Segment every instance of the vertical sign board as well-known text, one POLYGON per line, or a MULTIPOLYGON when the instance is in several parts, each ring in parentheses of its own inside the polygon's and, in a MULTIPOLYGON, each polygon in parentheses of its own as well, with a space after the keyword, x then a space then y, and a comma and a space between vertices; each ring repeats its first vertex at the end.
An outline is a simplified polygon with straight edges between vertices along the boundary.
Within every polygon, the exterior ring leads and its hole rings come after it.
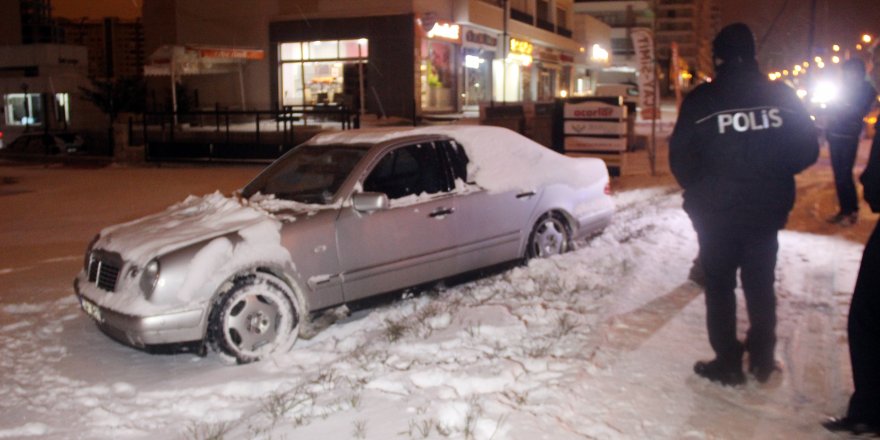
POLYGON ((660 115, 658 103, 659 92, 656 88, 656 76, 654 55, 653 38, 652 32, 646 28, 633 28, 631 31, 631 36, 635 48, 638 66, 640 95, 639 98, 639 106, 641 109, 642 120, 659 119, 660 115))
POLYGON ((623 104, 620 96, 610 98, 573 98, 562 103, 561 122, 558 127, 561 131, 563 148, 566 153, 613 152, 622 152, 627 150, 627 109, 623 104))

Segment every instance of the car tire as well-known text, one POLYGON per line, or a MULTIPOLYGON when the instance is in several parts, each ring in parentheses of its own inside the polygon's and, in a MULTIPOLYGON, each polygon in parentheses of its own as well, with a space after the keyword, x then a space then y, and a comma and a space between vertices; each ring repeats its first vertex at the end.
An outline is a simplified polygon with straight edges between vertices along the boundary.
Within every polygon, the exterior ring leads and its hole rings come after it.
POLYGON ((232 282, 232 287, 217 297, 213 308, 210 323, 210 342, 214 349, 235 359, 237 363, 241 364, 257 361, 275 353, 288 351, 297 340, 300 327, 299 305, 297 301, 297 297, 288 285, 274 276, 259 271, 238 277, 232 282))
POLYGON ((540 218, 535 224, 529 236, 525 255, 526 259, 539 258, 544 258, 564 253, 571 249, 571 233, 567 224, 563 216, 557 213, 547 213, 540 218))

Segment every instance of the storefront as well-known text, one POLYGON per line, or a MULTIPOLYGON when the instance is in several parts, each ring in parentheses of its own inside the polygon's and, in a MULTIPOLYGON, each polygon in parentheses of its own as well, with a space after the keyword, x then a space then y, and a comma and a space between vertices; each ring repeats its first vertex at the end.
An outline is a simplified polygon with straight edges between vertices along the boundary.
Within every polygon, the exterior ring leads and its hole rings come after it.
MULTIPOLYGON (((390 116, 410 118, 416 113, 417 78, 412 73, 417 65, 416 53, 415 22, 413 15, 397 15, 351 18, 336 18, 270 22, 270 62, 277 67, 270 70, 270 85, 272 92, 273 106, 281 107, 286 106, 343 105, 383 117, 390 116)), ((443 58, 439 48, 436 57, 443 58)), ((450 52, 452 59, 456 52, 450 52)))
POLYGON ((367 38, 358 39, 280 43, 279 48, 280 78, 279 101, 282 106, 325 105, 344 105, 352 108, 356 100, 361 102, 363 72, 369 56, 369 42, 367 38))
POLYGON ((497 59, 493 61, 494 96, 496 101, 508 102, 533 101, 532 84, 533 56, 534 46, 531 42, 510 37, 507 59, 497 59))
POLYGON ((495 58, 498 46, 499 38, 475 29, 465 28, 462 51, 463 83, 460 104, 463 110, 476 109, 480 102, 487 102, 492 100, 492 65, 495 58))
POLYGON ((452 112, 457 110, 458 68, 461 39, 461 27, 456 24, 438 21, 422 21, 422 28, 425 33, 420 45, 420 64, 421 108, 423 112, 452 112))

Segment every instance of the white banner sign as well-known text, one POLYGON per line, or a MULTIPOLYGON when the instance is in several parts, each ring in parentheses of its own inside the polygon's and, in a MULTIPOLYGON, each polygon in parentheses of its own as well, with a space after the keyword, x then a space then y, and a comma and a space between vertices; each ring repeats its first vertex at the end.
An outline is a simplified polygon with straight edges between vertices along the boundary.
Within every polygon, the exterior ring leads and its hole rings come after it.
POLYGON ((626 122, 620 122, 588 121, 568 120, 564 122, 564 135, 626 135, 627 127, 626 122))
POLYGON ((563 111, 565 119, 596 119, 615 120, 626 119, 626 106, 617 106, 599 102, 588 102, 590 101, 576 104, 566 103, 563 111))
POLYGON ((641 112, 642 119, 659 119, 660 114, 658 106, 658 91, 655 87, 655 63, 653 41, 653 34, 648 28, 633 28, 631 31, 631 37, 635 48, 638 67, 639 95, 639 105, 641 112))
POLYGON ((625 151, 627 148, 626 138, 605 138, 582 136, 566 136, 564 140, 564 147, 566 152, 580 152, 603 151, 625 151))

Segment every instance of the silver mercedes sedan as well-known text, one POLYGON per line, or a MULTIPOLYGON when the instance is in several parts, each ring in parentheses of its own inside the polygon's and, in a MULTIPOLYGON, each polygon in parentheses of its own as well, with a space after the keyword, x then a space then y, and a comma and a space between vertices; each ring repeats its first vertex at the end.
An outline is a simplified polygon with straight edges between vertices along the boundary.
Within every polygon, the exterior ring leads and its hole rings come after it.
POLYGON ((600 159, 566 158, 512 131, 489 126, 444 126, 388 130, 374 129, 322 134, 290 151, 262 171, 253 181, 230 197, 217 193, 198 197, 192 196, 160 213, 103 229, 87 247, 83 269, 73 284, 82 308, 107 335, 125 344, 143 349, 206 352, 207 346, 244 364, 291 348, 314 312, 387 292, 392 292, 506 262, 556 255, 572 248, 572 242, 602 230, 610 221, 614 210, 606 167, 600 159))

